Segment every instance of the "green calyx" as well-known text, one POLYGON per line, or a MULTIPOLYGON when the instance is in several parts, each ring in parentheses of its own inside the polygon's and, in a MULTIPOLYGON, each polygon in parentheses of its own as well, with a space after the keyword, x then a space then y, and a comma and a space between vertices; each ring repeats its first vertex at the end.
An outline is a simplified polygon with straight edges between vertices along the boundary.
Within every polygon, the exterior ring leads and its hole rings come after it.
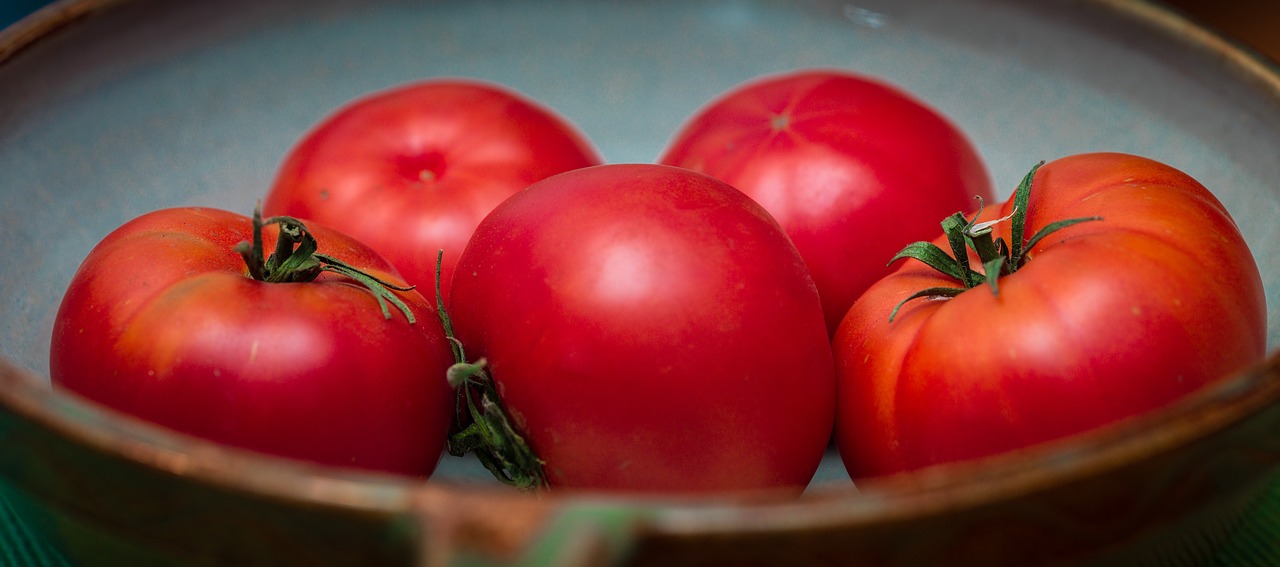
POLYGON ((445 308, 440 283, 443 254, 443 249, 438 253, 436 271, 436 296, 437 312, 456 361, 447 371, 447 379, 456 392, 454 424, 447 442, 447 451, 458 458, 468 453, 474 453, 483 466, 499 481, 524 491, 536 491, 550 489, 544 470, 544 462, 538 458, 509 418, 492 379, 487 372, 485 358, 469 363, 462 342, 455 337, 452 321, 445 308))
POLYGON ((1026 265, 1029 258, 1026 252, 1047 236, 1063 228, 1083 222, 1101 220, 1101 216, 1069 219, 1050 223, 1028 239, 1024 239, 1030 192, 1035 174, 1045 162, 1041 161, 1026 174, 1015 191, 1012 215, 987 222, 976 222, 982 213, 982 208, 971 218, 967 218, 960 212, 956 212, 942 221, 941 225, 951 250, 950 254, 931 242, 921 241, 910 244, 892 258, 888 264, 907 258, 916 259, 959 282, 963 287, 933 287, 918 291, 897 304, 888 319, 892 322, 903 305, 912 300, 922 298, 945 298, 954 297, 967 290, 985 284, 998 296, 1000 277, 1009 275, 1026 265), (993 236, 993 226, 1006 221, 1011 221, 1011 243, 993 236), (981 273, 971 267, 969 250, 973 251, 983 266, 981 273))
POLYGON ((294 217, 278 216, 262 219, 260 204, 255 209, 252 222, 252 242, 239 242, 234 248, 245 261, 248 276, 255 280, 270 283, 301 283, 314 281, 324 270, 337 273, 356 281, 370 291, 377 300, 385 319, 391 319, 390 305, 394 305, 412 325, 416 321, 414 315, 405 303, 391 291, 411 291, 413 286, 398 286, 375 277, 333 257, 317 253, 318 243, 303 223, 294 217), (275 250, 270 256, 265 256, 262 234, 263 227, 270 224, 278 225, 279 229, 275 250))

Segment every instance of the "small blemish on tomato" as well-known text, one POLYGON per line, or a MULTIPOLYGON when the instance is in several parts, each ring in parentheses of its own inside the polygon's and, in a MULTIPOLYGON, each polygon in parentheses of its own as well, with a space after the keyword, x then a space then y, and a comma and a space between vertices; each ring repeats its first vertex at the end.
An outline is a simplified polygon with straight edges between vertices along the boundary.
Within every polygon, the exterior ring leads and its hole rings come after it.
POLYGON ((1141 316, 1142 314, 1142 309, 1138 306, 1133 306, 1130 310, 1133 315, 1136 316, 1141 316))
POLYGON ((775 133, 783 130, 789 127, 790 123, 790 116, 786 114, 778 114, 770 118, 770 128, 775 133))
POLYGON ((399 173, 403 178, 412 182, 415 187, 420 187, 424 184, 434 183, 446 174, 447 168, 446 160, 444 155, 441 151, 430 150, 422 153, 402 156, 396 159, 396 167, 399 173))
POLYGON ((319 192, 319 197, 322 201, 326 201, 330 199, 330 194, 329 190, 325 189, 321 189, 319 192))
POLYGON ((526 418, 521 412, 513 411, 509 410, 510 415, 518 430, 523 431, 528 431, 528 426, 526 418))

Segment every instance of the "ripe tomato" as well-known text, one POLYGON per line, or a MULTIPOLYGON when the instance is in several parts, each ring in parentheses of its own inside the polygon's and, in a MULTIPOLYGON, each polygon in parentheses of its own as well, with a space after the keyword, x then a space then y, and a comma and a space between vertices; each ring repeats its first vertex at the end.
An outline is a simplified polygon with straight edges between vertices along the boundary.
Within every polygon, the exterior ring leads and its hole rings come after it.
MULTIPOLYGON (((452 393, 443 376, 452 356, 430 303, 415 291, 394 293, 408 311, 380 311, 376 296, 347 276, 324 270, 311 282, 270 283, 250 278, 236 245, 253 237, 250 218, 216 209, 184 208, 150 212, 120 227, 95 246, 73 277, 56 317, 51 346, 52 383, 102 404, 173 429, 226 444, 319 463, 423 476, 431 474, 441 455, 451 414, 452 393)), ((314 224, 309 227, 322 253, 385 281, 400 281, 400 275, 373 251, 346 236, 314 224)), ((275 244, 277 227, 267 226, 263 235, 268 251, 275 244)))
POLYGON ((759 78, 730 90, 691 117, 658 161, 699 171, 726 181, 763 205, 780 223, 800 251, 820 291, 829 332, 833 332, 850 305, 869 286, 889 272, 886 265, 895 252, 911 241, 933 237, 939 219, 957 209, 973 209, 975 196, 992 199, 991 184, 977 151, 954 124, 923 102, 890 85, 840 71, 810 70, 759 78))
POLYGON ((648 164, 589 167, 548 178, 502 203, 480 224, 458 263, 450 308, 457 335, 469 354, 485 358, 511 419, 543 462, 551 487, 656 491, 720 491, 781 487, 798 493, 810 481, 829 441, 833 420, 833 364, 816 289, 797 252, 773 219, 760 206, 719 180, 684 169, 648 164))
POLYGON ((553 174, 600 163, 601 159, 585 137, 550 109, 503 87, 473 80, 432 79, 391 88, 354 101, 333 113, 307 133, 289 152, 264 203, 264 213, 312 219, 356 237, 386 257, 413 285, 430 286, 434 280, 436 250, 445 249, 441 289, 446 299, 453 266, 476 225, 500 201, 532 183, 553 174))
MULTIPOLYGON (((1064 227, 1027 247, 1020 268, 998 278, 995 291, 985 284, 962 291, 952 279, 912 260, 869 289, 850 310, 835 338, 838 379, 837 445, 847 468, 856 479, 990 455, 1069 436, 1161 407, 1262 357, 1265 350, 1266 319, 1261 278, 1246 243, 1225 208, 1197 181, 1172 167, 1141 157, 1118 154, 1084 154, 1057 160, 1035 171, 1018 190, 1032 189, 1023 208, 1006 202, 1001 215, 1025 210, 1025 235, 1036 234, 1051 223, 1083 217, 1096 219, 1064 227), (927 288, 926 297, 902 301, 927 288), (889 314, 902 303, 891 323, 889 314)), ((1001 241, 1021 245, 1016 216, 992 227, 1001 241)))

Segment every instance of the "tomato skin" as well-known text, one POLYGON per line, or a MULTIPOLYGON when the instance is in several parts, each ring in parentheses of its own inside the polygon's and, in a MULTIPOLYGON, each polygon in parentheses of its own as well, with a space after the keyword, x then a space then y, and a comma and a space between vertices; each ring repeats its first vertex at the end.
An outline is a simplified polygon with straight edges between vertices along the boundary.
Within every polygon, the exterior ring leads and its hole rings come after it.
POLYGON ((724 180, 762 204, 781 224, 802 254, 818 286, 829 330, 832 334, 852 302, 871 284, 889 273, 888 262, 905 244, 934 236, 940 219, 956 211, 975 209, 975 196, 992 201, 991 183, 978 153, 959 128, 932 107, 895 87, 869 78, 833 70, 808 70, 762 77, 731 89, 690 117, 658 162, 693 169, 724 180))
POLYGON ((829 439, 833 418, 833 365, 817 292, 793 246, 767 213, 741 193, 715 179, 691 171, 656 165, 626 164, 586 168, 548 178, 502 203, 479 227, 459 261, 450 308, 459 337, 471 358, 485 357, 507 410, 541 459, 553 488, 686 492, 778 488, 797 493, 811 480, 829 439))
MULTIPOLYGON (((51 346, 51 374, 54 385, 142 419, 225 444, 318 463, 417 476, 429 476, 441 456, 452 409, 452 392, 443 376, 452 356, 431 304, 415 291, 397 293, 419 320, 411 325, 397 309, 386 319, 370 291, 344 277, 326 272, 310 283, 265 283, 248 278, 244 260, 231 247, 252 237, 250 218, 217 209, 186 208, 155 211, 130 221, 100 241, 73 277, 56 317, 51 346)), ((308 223, 322 251, 387 281, 401 281, 399 274, 373 251, 342 234, 308 223)), ((275 226, 264 228, 266 250, 274 247, 275 226)))
POLYGON ((600 163, 601 159, 586 137, 550 109, 499 85, 467 79, 431 79, 394 87, 354 100, 325 118, 296 143, 284 160, 263 206, 264 213, 312 219, 349 234, 375 249, 401 272, 411 284, 430 288, 435 280, 436 251, 443 249, 442 292, 447 299, 453 266, 478 222, 500 201, 532 183, 553 174, 600 163))
MULTIPOLYGON (((1036 244, 1025 267, 999 280, 999 297, 982 285, 948 300, 914 300, 905 304, 893 322, 888 321, 892 308, 916 290, 957 284, 913 259, 868 290, 850 310, 835 338, 838 382, 836 441, 847 469, 856 480, 991 455, 1076 434, 1167 405, 1197 389, 1261 359, 1265 352, 1265 299, 1259 273, 1247 245, 1227 211, 1207 189, 1182 172, 1152 160, 1124 154, 1102 153, 1065 157, 1039 168, 1030 197, 1026 236, 1053 221, 1096 216, 1103 218, 1065 228, 1036 244)), ((995 227, 998 235, 1009 241, 1007 221, 995 227)), ((990 219, 1011 214, 1011 203, 990 219)))

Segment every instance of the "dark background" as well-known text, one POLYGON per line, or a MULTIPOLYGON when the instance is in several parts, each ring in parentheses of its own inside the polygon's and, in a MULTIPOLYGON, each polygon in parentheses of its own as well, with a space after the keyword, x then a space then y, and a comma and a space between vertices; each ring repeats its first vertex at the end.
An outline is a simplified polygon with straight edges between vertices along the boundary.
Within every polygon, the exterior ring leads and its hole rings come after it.
POLYGON ((48 0, 0 0, 0 28, 6 27, 19 19, 43 6, 48 3, 48 0))
POLYGON ((1269 56, 1272 60, 1280 61, 1280 3, 1273 0, 1166 0, 1164 3, 1190 16, 1201 23, 1248 46, 1269 56))

